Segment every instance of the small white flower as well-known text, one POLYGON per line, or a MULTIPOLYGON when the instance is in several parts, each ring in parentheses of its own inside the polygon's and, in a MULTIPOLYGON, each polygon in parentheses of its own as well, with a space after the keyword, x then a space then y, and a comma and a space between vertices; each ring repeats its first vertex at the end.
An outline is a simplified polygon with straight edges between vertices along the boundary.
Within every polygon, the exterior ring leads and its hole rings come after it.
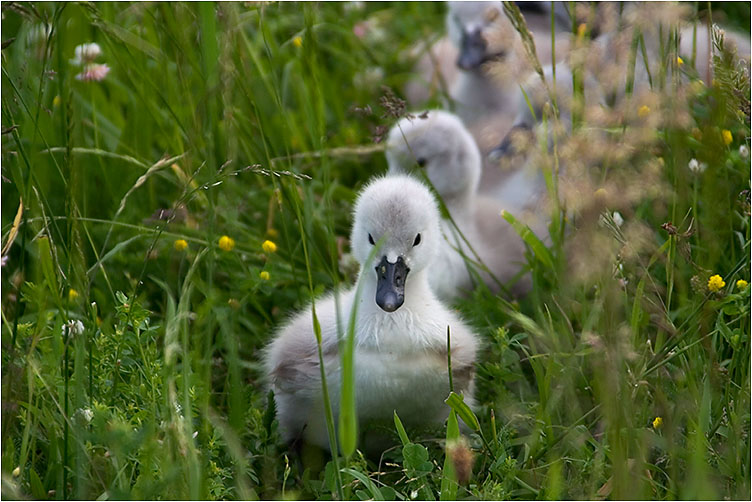
POLYGON ((689 161, 688 166, 688 167, 692 172, 697 173, 702 173, 707 169, 707 165, 708 164, 699 162, 694 158, 689 161))
POLYGON ((194 439, 198 436, 198 431, 194 431, 194 434, 193 432, 192 436, 194 439))
POLYGON ((94 415, 93 411, 89 408, 85 408, 82 410, 82 414, 84 418, 87 422, 89 422, 93 419, 94 415))
POLYGON ((84 425, 89 424, 93 418, 94 414, 92 410, 88 408, 80 408, 74 413, 73 417, 79 424, 84 425))
POLYGON ((749 156, 749 150, 747 146, 745 145, 741 145, 739 148, 739 153, 742 158, 747 159, 749 156))
POLYGON ((349 12, 360 11, 364 9, 365 7, 365 2, 361 1, 348 1, 350 2, 345 2, 343 6, 345 12, 349 12))
POLYGON ((61 330, 63 336, 74 336, 82 334, 84 331, 84 327, 83 323, 79 320, 72 320, 62 325, 61 330))
POLYGON ((5 254, 7 255, 3 256, 2 257, 0 260, 0 266, 3 267, 6 265, 9 257, 9 255, 5 254))
POLYGON ((182 415, 182 408, 181 404, 176 401, 174 403, 174 408, 177 414, 182 415))
POLYGON ((75 49, 75 58, 71 60, 71 64, 78 66, 82 66, 91 63, 103 53, 99 45, 95 43, 79 44, 75 49))
POLYGON ((75 79, 82 81, 100 81, 104 79, 111 69, 105 64, 87 64, 82 72, 76 75, 75 79))
POLYGON ((618 211, 615 211, 612 216, 612 218, 614 222, 617 227, 621 227, 623 225, 624 221, 624 220, 622 216, 618 211))
POLYGON ((359 88, 372 88, 384 81, 384 71, 382 67, 377 66, 375 67, 369 67, 362 71, 357 73, 353 77, 353 85, 359 88))

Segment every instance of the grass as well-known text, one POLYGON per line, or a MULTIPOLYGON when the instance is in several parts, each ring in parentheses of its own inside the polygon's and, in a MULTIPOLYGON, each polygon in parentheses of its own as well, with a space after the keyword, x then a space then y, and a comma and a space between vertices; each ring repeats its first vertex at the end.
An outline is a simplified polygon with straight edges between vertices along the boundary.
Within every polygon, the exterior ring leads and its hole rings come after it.
POLYGON ((306 470, 278 436, 272 398, 266 393, 258 357, 277 325, 324 291, 348 286, 354 277, 341 258, 347 250, 351 206, 358 189, 371 175, 385 172, 385 160, 371 142, 395 121, 380 105, 384 85, 400 92, 413 65, 403 54, 420 41, 435 40, 443 25, 443 6, 431 3, 373 4, 352 8, 339 4, 239 4, 3 3, 2 98, 2 243, 10 242, 2 272, 2 495, 7 498, 310 498, 457 499, 555 498, 750 498, 750 294, 736 280, 750 281, 749 158, 739 152, 749 145, 749 80, 734 69, 734 60, 719 61, 715 85, 686 89, 667 81, 648 117, 675 117, 643 126, 634 118, 640 95, 627 102, 617 127, 589 123, 585 112, 571 139, 558 138, 557 151, 578 179, 579 198, 548 168, 549 184, 561 204, 553 209, 552 242, 545 246, 529 237, 529 264, 536 286, 527 298, 511 304, 481 288, 455 305, 481 336, 486 347, 477 366, 476 397, 481 406, 473 412, 451 398, 460 421, 479 427, 462 442, 451 418, 447 430, 405 431, 395 416, 394 446, 379 463, 355 453, 306 470), (76 45, 97 41, 111 70, 102 82, 78 81, 72 59, 76 45), (635 147, 596 159, 585 175, 578 171, 566 147, 593 138, 600 127, 609 145, 635 147), (708 280, 718 273, 726 283, 718 292, 708 290, 708 280), (701 175, 687 169, 691 158, 708 165, 701 175), (218 246, 223 234, 235 240, 230 251, 218 246), (363 39, 353 34, 354 26, 367 29, 363 39))

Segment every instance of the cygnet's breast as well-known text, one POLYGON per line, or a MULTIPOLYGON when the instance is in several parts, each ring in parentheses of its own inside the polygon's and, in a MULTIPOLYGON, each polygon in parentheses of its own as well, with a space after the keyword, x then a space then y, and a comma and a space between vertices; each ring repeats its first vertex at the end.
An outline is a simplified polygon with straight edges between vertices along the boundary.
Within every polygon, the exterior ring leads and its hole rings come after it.
POLYGON ((423 413, 439 409, 448 394, 448 383, 446 355, 434 350, 407 353, 390 349, 376 350, 357 348, 355 356, 356 395, 359 413, 364 417, 373 418, 389 418, 395 409, 403 420, 408 420, 423 413))
POLYGON ((438 341, 447 328, 440 319, 444 317, 439 312, 436 319, 419 321, 412 312, 407 311, 400 313, 401 309, 387 316, 375 315, 361 326, 364 335, 370 330, 370 337, 357 340, 355 352, 356 395, 359 413, 363 418, 390 418, 395 409, 403 420, 412 421, 422 413, 434 412, 440 409, 448 392, 448 385, 446 352, 438 341))

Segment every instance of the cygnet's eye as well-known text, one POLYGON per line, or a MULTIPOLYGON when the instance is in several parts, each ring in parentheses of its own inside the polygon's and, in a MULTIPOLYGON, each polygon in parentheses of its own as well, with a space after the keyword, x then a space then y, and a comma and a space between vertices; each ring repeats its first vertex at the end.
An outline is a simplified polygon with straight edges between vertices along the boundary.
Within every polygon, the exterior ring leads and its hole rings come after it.
POLYGON ((426 165, 427 161, 427 159, 423 157, 419 157, 416 161, 418 165, 418 166, 423 167, 426 165))
POLYGON ((375 245, 375 242, 371 234, 369 232, 368 237, 369 242, 371 245, 375 245))
POLYGON ((421 241, 421 237, 420 233, 418 234, 417 234, 414 240, 413 246, 417 246, 421 241))

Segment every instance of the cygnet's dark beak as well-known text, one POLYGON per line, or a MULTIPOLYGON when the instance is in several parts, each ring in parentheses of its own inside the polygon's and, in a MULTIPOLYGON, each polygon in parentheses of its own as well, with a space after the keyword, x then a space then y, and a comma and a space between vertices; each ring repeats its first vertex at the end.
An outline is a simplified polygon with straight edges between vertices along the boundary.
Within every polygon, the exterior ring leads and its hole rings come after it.
POLYGON ((475 30, 473 33, 463 32, 459 56, 456 64, 461 69, 469 71, 477 68, 487 60, 486 50, 487 46, 486 42, 480 30, 475 30))
POLYGON ((378 283, 377 281, 376 302, 385 312, 395 312, 404 302, 404 291, 406 278, 410 270, 406 265, 402 257, 399 257, 395 263, 390 263, 385 255, 376 268, 378 283))
POLYGON ((488 158, 493 161, 498 161, 505 157, 522 153, 517 147, 521 143, 526 143, 532 140, 532 128, 529 124, 521 123, 512 127, 499 145, 488 153, 488 158))

